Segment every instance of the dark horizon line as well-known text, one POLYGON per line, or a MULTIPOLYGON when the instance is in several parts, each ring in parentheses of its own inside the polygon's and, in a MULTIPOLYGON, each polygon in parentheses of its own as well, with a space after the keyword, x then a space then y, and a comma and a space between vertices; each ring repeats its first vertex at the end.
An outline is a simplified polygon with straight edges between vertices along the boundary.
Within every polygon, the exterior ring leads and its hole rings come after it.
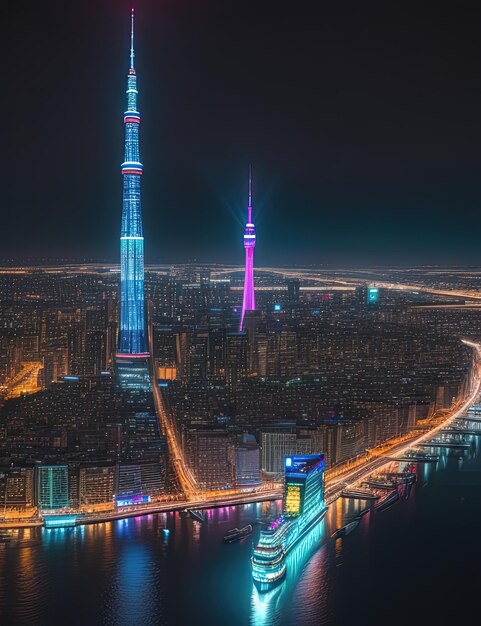
MULTIPOLYGON (((348 269, 359 269, 363 270, 370 269, 427 269, 431 268, 446 269, 481 269, 481 264, 458 264, 448 265, 437 263, 411 264, 396 263, 384 264, 360 263, 359 265, 330 263, 303 263, 298 262, 287 264, 271 263, 268 267, 281 268, 307 268, 348 269)), ((120 261, 106 258, 84 257, 79 258, 63 257, 39 257, 27 258, 21 257, 17 259, 13 258, 0 259, 0 267, 7 268, 15 266, 26 267, 36 266, 40 268, 49 265, 66 265, 97 264, 102 263, 120 267, 120 261)), ((150 261, 145 263, 146 267, 155 265, 168 266, 188 265, 209 266, 224 266, 244 268, 243 263, 228 263, 217 261, 202 261, 194 259, 188 259, 184 261, 150 261)), ((262 266, 253 269, 262 270, 262 266)))

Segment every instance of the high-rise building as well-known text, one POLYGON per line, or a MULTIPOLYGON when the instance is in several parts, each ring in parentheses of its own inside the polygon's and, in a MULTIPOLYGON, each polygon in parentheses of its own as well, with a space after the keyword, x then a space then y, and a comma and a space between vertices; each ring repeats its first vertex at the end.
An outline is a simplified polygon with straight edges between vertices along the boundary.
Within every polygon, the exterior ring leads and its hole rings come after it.
POLYGON ((177 376, 176 341, 178 335, 169 327, 158 327, 153 329, 153 356, 156 369, 156 374, 158 379, 169 380, 174 380, 177 376))
POLYGON ((252 220, 252 180, 251 169, 249 166, 249 183, 248 206, 248 220, 245 227, 244 236, 244 246, 246 253, 245 270, 245 274, 242 310, 240 324, 240 330, 243 330, 245 312, 255 310, 254 273, 253 267, 254 265, 254 251, 256 243, 256 235, 255 226, 252 220))
POLYGON ((287 285, 287 297, 289 304, 295 304, 299 303, 300 297, 300 280, 296 278, 291 278, 286 281, 287 285))
POLYGON ((379 295, 379 290, 377 287, 373 286, 368 286, 367 289, 367 294, 366 298, 367 300, 367 304, 370 305, 376 304, 378 303, 379 295))
POLYGON ((69 507, 69 469, 68 465, 41 465, 36 467, 36 502, 38 507, 46 510, 50 510, 69 507))
POLYGON ((198 485, 204 489, 211 489, 231 485, 233 478, 233 470, 231 462, 231 436, 224 428, 207 427, 190 428, 187 434, 187 457, 191 468, 196 476, 198 485))
POLYGON ((130 464, 120 463, 117 468, 116 484, 115 489, 117 499, 129 499, 133 502, 142 495, 142 485, 140 465, 136 464, 130 464))
POLYGON ((264 472, 271 474, 279 474, 283 471, 284 465, 284 457, 295 454, 297 450, 297 436, 293 427, 284 429, 275 429, 271 431, 261 431, 261 442, 262 456, 261 465, 264 472))
POLYGON ((296 331, 282 330, 279 336, 279 373, 282 379, 293 378, 298 375, 297 342, 298 344, 296 331))
POLYGON ((300 433, 296 431, 292 424, 286 423, 283 427, 281 426, 270 429, 263 429, 261 432, 261 446, 262 450, 261 465, 262 470, 267 474, 279 474, 283 471, 285 457, 292 455, 309 455, 314 453, 319 446, 315 434, 307 431, 300 433))
POLYGON ((166 479, 165 464, 159 462, 153 463, 130 464, 122 463, 117 466, 117 470, 115 484, 115 494, 117 506, 123 506, 131 504, 136 504, 149 501, 153 498, 158 497, 165 492, 166 479))
POLYGON ((79 502, 80 506, 85 506, 103 504, 113 504, 114 490, 115 466, 93 466, 91 467, 84 467, 80 468, 79 479, 79 502))
POLYGON ((4 471, 0 471, 0 500, 4 508, 13 508, 18 509, 27 508, 33 506, 33 468, 28 468, 13 467, 4 471))
POLYGON ((247 375, 247 335, 243 332, 231 332, 226 334, 226 352, 225 373, 227 384, 230 390, 235 392, 237 386, 241 379, 247 375))
POLYGON ((130 66, 128 73, 127 88, 127 109, 124 114, 125 136, 125 157, 121 167, 123 179, 123 204, 120 249, 121 263, 120 292, 120 329, 117 356, 117 372, 121 386, 131 389, 149 390, 150 385, 148 351, 144 304, 144 241, 142 227, 141 200, 141 178, 143 167, 140 161, 139 146, 139 134, 140 114, 137 109, 137 78, 134 66, 134 10, 132 7, 131 26, 130 66))
POLYGON ((235 469, 235 481, 238 486, 256 484, 260 483, 260 448, 255 444, 248 445, 239 445, 234 449, 235 469))

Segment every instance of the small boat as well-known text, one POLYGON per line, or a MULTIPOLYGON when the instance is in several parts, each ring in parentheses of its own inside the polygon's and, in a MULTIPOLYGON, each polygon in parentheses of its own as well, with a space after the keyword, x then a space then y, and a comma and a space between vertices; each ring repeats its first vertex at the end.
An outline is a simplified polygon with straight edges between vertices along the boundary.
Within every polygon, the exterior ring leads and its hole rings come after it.
POLYGON ((352 521, 339 529, 334 533, 334 537, 337 539, 338 538, 343 537, 348 535, 356 529, 360 522, 361 518, 357 517, 352 521))
POLYGON ((389 493, 385 496, 384 496, 379 500, 375 503, 375 507, 376 511, 381 511, 386 509, 396 502, 400 497, 398 489, 395 489, 389 493))
POLYGON ((407 484, 411 484, 415 482, 417 477, 415 473, 409 472, 391 472, 386 475, 388 480, 396 480, 401 483, 407 484))
POLYGON ((437 463, 439 460, 439 455, 433 454, 408 453, 406 459, 406 460, 410 461, 414 461, 420 463, 437 463))
POLYGON ((411 483, 406 483, 408 484, 404 485, 403 498, 406 500, 408 500, 410 496, 413 484, 411 483))
POLYGON ((229 530, 226 534, 223 539, 225 543, 232 543, 250 535, 253 529, 251 524, 248 524, 240 529, 236 528, 229 530))
POLYGON ((472 445, 469 443, 464 442, 448 441, 444 441, 432 440, 432 441, 424 443, 418 445, 427 448, 446 448, 465 449, 469 449, 472 445))
POLYGON ((194 520, 202 523, 205 522, 205 517, 203 513, 200 510, 188 509, 188 512, 190 515, 194 520))

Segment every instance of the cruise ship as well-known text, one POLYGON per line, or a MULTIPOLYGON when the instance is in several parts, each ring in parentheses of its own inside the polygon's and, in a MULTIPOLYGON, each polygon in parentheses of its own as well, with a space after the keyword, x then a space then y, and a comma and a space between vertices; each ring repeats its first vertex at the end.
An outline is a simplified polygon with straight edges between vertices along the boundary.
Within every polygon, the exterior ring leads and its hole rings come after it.
POLYGON ((269 525, 267 529, 261 531, 258 544, 255 548, 252 558, 252 573, 254 582, 260 592, 267 591, 283 580, 286 574, 286 558, 288 554, 301 539, 325 516, 328 507, 324 504, 324 480, 325 458, 323 453, 318 455, 290 456, 285 458, 285 472, 283 506, 283 511, 281 516, 269 525))

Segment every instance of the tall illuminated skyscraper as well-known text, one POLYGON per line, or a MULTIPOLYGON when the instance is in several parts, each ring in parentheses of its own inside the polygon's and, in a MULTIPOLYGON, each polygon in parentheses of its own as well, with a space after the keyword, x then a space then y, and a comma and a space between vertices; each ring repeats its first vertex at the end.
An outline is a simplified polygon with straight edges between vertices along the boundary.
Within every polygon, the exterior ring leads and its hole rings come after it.
POLYGON ((149 358, 145 319, 144 290, 144 242, 142 228, 141 199, 141 178, 143 166, 140 161, 139 148, 139 134, 140 114, 137 109, 137 79, 134 64, 134 9, 132 6, 131 28, 130 65, 127 82, 127 109, 124 114, 125 136, 125 157, 121 167, 123 179, 123 206, 120 245, 121 268, 120 287, 120 327, 118 349, 116 356, 120 385, 130 388, 144 388, 149 386, 148 363, 149 358))
POLYGON ((256 309, 255 304, 254 279, 254 252, 256 241, 256 237, 255 226, 252 220, 252 175, 251 168, 249 165, 249 182, 248 205, 248 218, 244 232, 244 246, 246 254, 245 269, 244 291, 243 296, 243 303, 240 324, 240 329, 242 332, 244 325, 244 319, 246 311, 253 311, 256 309))

